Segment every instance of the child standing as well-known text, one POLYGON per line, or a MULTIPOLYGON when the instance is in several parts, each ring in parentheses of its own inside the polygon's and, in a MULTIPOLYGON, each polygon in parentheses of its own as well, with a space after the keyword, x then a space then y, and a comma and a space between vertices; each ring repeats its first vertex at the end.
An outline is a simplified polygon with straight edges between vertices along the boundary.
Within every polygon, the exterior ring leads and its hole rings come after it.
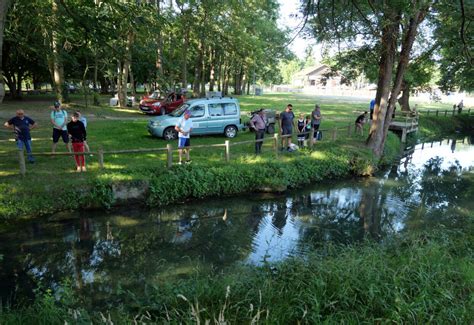
MULTIPOLYGON (((78 109, 76 112, 79 116, 79 122, 80 120, 83 124, 85 129, 87 129, 87 120, 85 116, 84 117, 78 109)), ((86 140, 84 140, 84 147, 86 152, 90 153, 90 149, 86 140)))
MULTIPOLYGON (((86 130, 83 123, 79 119, 79 115, 76 111, 72 117, 72 121, 67 124, 67 130, 71 138, 72 142, 73 151, 76 153, 84 153, 84 142, 86 139, 86 130)), ((76 155, 74 156, 76 163, 76 168, 77 172, 86 171, 85 162, 85 155, 76 155)))
POLYGON ((298 133, 297 137, 298 141, 298 145, 301 149, 304 145, 305 135, 304 133, 306 132, 306 122, 304 114, 300 114, 299 117, 299 119, 297 121, 297 127, 298 133))

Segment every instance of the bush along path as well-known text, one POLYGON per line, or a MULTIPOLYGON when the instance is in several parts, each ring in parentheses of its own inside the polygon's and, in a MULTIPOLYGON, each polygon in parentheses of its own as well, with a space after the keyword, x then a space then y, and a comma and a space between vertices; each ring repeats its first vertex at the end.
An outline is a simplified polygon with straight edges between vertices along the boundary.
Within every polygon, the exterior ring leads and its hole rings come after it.
MULTIPOLYGON (((321 151, 303 151, 280 160, 267 158, 248 161, 245 156, 228 164, 220 162, 201 162, 189 165, 178 165, 168 169, 154 167, 130 172, 130 174, 124 173, 119 178, 115 174, 111 177, 107 177, 106 172, 84 179, 80 186, 63 186, 60 181, 56 184, 38 185, 18 190, 4 185, 0 199, 0 217, 4 220, 27 216, 41 216, 61 211, 85 208, 109 208, 116 205, 135 203, 156 207, 191 199, 232 195, 257 191, 283 191, 289 188, 295 188, 324 180, 372 174, 382 162, 376 162, 369 150, 362 146, 358 147, 340 145, 321 151)), ((385 162, 393 160, 399 153, 400 143, 396 135, 390 135, 386 150, 385 162)))

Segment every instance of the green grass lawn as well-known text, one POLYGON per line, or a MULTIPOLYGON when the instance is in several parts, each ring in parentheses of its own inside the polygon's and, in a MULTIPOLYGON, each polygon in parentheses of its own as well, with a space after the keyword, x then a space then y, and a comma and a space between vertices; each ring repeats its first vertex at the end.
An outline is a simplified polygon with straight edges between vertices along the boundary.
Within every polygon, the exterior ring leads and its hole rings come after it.
MULTIPOLYGON (((39 193, 59 191, 65 187, 77 187, 95 180, 126 180, 149 179, 149 168, 166 168, 166 156, 164 152, 122 154, 118 155, 105 155, 105 170, 100 170, 97 155, 86 157, 88 173, 75 173, 75 164, 73 158, 68 156, 36 156, 36 164, 27 164, 26 178, 19 177, 19 166, 17 152, 11 130, 2 128, 0 134, 0 188, 9 191, 35 194, 39 193)), ((364 144, 365 136, 348 136, 347 127, 353 124, 356 117, 367 108, 368 104, 365 100, 351 98, 311 96, 296 94, 268 94, 263 96, 242 96, 238 97, 241 104, 243 121, 248 120, 250 111, 263 107, 282 111, 288 103, 292 103, 296 116, 300 113, 309 114, 316 103, 321 106, 323 118, 321 127, 323 131, 323 141, 317 143, 314 149, 321 155, 333 148, 356 150, 362 152, 367 151, 364 144), (337 142, 331 141, 331 130, 335 127, 339 128, 337 142)), ((70 113, 78 107, 88 119, 88 142, 93 153, 100 148, 104 150, 164 148, 169 142, 150 136, 147 131, 146 124, 150 117, 140 113, 137 107, 123 109, 106 106, 85 106, 84 98, 79 95, 71 95, 71 103, 64 106, 70 113)), ((0 118, 5 121, 14 115, 16 109, 23 108, 29 116, 36 120, 39 126, 32 132, 34 153, 51 151, 51 124, 49 120, 50 109, 54 99, 51 95, 37 95, 28 97, 21 101, 5 101, 0 112, 0 118)), ((262 156, 254 157, 254 143, 231 146, 231 160, 243 164, 252 164, 273 161, 275 157, 271 140, 264 143, 262 156)), ((198 148, 190 150, 193 164, 209 163, 224 164, 224 147, 217 148, 198 148)), ((192 137, 192 145, 224 144, 226 138, 222 135, 192 137)), ((305 151, 280 154, 278 159, 291 162, 306 154, 305 151)), ((254 139, 254 134, 248 131, 243 131, 230 143, 254 139)), ((58 152, 65 151, 64 145, 59 143, 58 152)), ((104 95, 100 101, 107 102, 109 97, 104 95)), ((173 160, 177 163, 177 154, 175 150, 173 160)), ((177 141, 172 141, 173 148, 177 148, 177 141)), ((365 135, 369 131, 366 124, 365 135)))

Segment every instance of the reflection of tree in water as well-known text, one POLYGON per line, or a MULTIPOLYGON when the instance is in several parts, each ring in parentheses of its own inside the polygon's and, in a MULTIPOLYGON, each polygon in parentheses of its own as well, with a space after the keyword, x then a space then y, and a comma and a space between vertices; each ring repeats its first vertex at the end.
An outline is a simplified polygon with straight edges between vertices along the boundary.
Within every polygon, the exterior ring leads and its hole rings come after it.
POLYGON ((418 203, 418 208, 412 211, 409 215, 407 220, 410 224, 411 228, 431 226, 438 224, 443 224, 451 228, 462 227, 465 221, 461 214, 457 211, 457 207, 463 202, 467 202, 472 199, 465 196, 472 184, 462 173, 462 166, 457 162, 444 169, 442 168, 443 158, 436 157, 431 159, 418 172, 420 181, 415 197, 419 198, 418 203))
POLYGON ((286 199, 284 202, 277 202, 276 204, 276 208, 272 216, 272 224, 277 231, 280 237, 283 233, 283 228, 285 227, 287 220, 288 214, 288 210, 294 209, 296 205, 293 205, 291 201, 287 203, 286 199), (290 206, 289 208, 287 205, 288 203, 290 206))

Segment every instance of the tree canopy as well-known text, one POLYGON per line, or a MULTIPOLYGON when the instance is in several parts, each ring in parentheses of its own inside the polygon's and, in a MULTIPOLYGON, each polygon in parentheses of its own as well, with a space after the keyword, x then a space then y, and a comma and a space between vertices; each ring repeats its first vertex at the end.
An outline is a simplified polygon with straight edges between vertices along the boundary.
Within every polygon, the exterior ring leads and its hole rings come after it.
POLYGON ((277 23, 279 5, 276 0, 229 0, 225 1, 195 0, 164 1, 158 0, 139 1, 135 0, 19 0, 13 2, 6 18, 4 49, 5 80, 13 96, 21 97, 21 87, 25 80, 31 81, 35 89, 45 82, 53 84, 59 99, 66 99, 64 90, 67 81, 81 82, 84 88, 99 88, 104 92, 114 88, 118 93, 121 104, 125 103, 127 84, 131 84, 134 91, 136 84, 145 84, 148 89, 167 91, 191 85, 194 96, 204 95, 206 84, 227 94, 231 88, 236 95, 248 90, 254 79, 266 82, 281 81, 277 67, 280 60, 290 56, 286 44, 288 40, 287 31, 278 28, 277 23))

